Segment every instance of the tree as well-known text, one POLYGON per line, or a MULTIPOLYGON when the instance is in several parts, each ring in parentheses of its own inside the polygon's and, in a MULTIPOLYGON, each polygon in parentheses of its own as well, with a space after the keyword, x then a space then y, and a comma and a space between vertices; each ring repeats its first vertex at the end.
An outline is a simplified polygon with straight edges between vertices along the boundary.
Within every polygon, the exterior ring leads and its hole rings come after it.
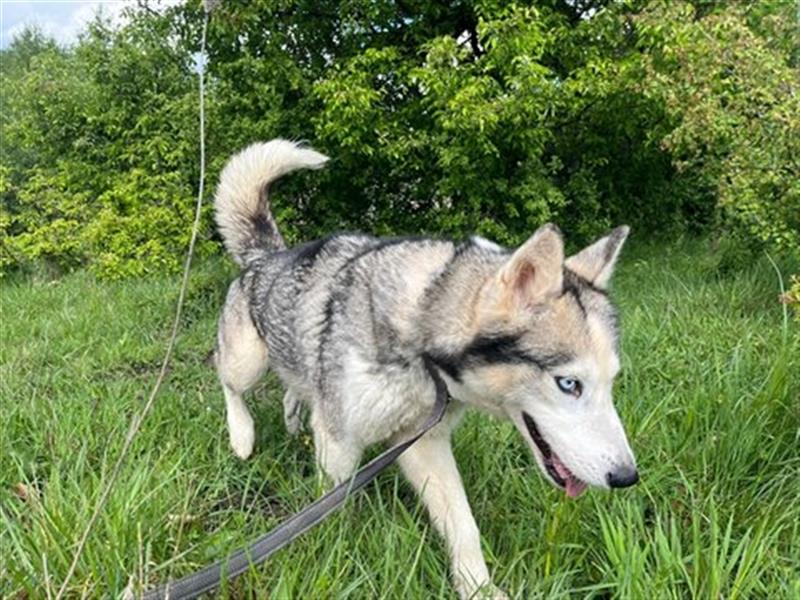
MULTIPOLYGON (((514 245, 546 219, 562 223, 577 244, 615 223, 626 222, 638 230, 665 235, 679 231, 730 233, 749 244, 797 252, 800 211, 798 184, 798 43, 791 5, 775 0, 759 2, 546 0, 519 3, 463 1, 433 3, 414 0, 230 1, 219 4, 211 19, 208 42, 210 60, 207 91, 209 182, 213 183, 227 156, 249 143, 278 136, 307 140, 335 158, 325 172, 290 177, 277 188, 273 210, 291 243, 339 229, 363 229, 382 234, 429 232, 460 237, 474 232, 514 245)), ((4 231, 1 269, 43 259, 67 268, 85 264, 106 277, 177 269, 187 241, 197 180, 197 102, 194 63, 202 20, 202 4, 194 1, 157 11, 144 0, 131 8, 120 28, 96 20, 74 46, 64 49, 31 30, 2 52, 2 156, 0 160, 0 227, 4 231)), ((207 205, 200 252, 212 252, 216 245, 207 205)))

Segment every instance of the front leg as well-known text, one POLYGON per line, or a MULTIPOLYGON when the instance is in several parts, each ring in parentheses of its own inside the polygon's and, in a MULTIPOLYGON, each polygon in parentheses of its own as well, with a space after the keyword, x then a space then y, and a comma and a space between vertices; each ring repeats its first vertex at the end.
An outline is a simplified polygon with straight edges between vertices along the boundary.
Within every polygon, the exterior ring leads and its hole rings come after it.
POLYGON ((398 462, 406 477, 420 494, 439 533, 445 538, 450 552, 455 586, 461 598, 490 598, 494 600, 507 597, 500 591, 493 587, 480 546, 480 535, 469 505, 460 475, 452 451, 449 435, 437 432, 424 436, 399 457, 398 462))
POLYGON ((337 485, 351 477, 358 466, 362 451, 362 449, 351 436, 336 436, 329 430, 321 410, 318 406, 312 411, 310 423, 314 436, 314 440, 317 462, 322 471, 337 485))

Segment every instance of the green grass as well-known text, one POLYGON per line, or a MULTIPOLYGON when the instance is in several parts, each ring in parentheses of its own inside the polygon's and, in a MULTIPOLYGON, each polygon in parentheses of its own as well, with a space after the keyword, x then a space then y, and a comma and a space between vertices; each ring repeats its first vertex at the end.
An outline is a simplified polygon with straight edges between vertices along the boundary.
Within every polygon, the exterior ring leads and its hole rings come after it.
MULTIPOLYGON (((510 425, 471 413, 455 435, 455 449, 496 583, 515 597, 795 598, 800 596, 800 340, 797 323, 784 321, 776 273, 766 260, 739 271, 716 272, 701 242, 627 249, 614 286, 623 321, 623 369, 616 388, 617 402, 639 462, 643 482, 638 487, 613 493, 593 491, 573 502, 543 481, 520 437, 510 425)), ((60 586, 79 537, 120 448, 132 414, 139 410, 154 379, 165 347, 178 284, 177 277, 102 283, 81 272, 50 282, 19 278, 2 284, 2 342, 0 354, 0 597, 43 598, 60 586)), ((278 382, 270 375, 251 396, 259 434, 256 452, 250 461, 239 462, 228 448, 221 395, 212 370, 204 362, 213 342, 216 316, 234 269, 219 259, 199 266, 194 271, 178 347, 168 382, 143 427, 70 584, 70 597, 106 597, 118 594, 131 579, 153 583, 184 574, 221 557, 274 526, 284 516, 303 507, 320 493, 308 434, 290 438, 283 429, 278 382)), ((228 596, 289 598, 452 598, 445 550, 412 492, 393 467, 337 514, 272 559, 225 588, 228 596)))

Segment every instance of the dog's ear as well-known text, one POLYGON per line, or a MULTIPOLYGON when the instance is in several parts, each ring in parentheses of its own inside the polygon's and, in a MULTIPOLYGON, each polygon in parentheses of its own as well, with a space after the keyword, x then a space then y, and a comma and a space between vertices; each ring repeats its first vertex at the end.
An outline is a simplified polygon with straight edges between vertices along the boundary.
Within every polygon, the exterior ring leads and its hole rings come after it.
POLYGON ((565 266, 590 282, 598 288, 603 289, 607 287, 613 272, 616 261, 623 244, 629 233, 629 226, 619 226, 606 236, 598 240, 566 260, 565 266))
POLYGON ((520 247, 516 250, 500 271, 497 278, 500 295, 507 307, 524 307, 532 305, 553 294, 561 292, 563 276, 564 253, 562 236, 558 228, 551 223, 541 227, 520 247))

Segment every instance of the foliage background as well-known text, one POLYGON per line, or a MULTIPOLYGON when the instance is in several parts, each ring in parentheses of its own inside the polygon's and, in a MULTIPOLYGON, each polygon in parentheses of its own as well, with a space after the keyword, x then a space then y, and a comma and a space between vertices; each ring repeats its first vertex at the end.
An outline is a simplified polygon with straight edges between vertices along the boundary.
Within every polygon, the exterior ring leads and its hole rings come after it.
MULTIPOLYGON (((274 208, 291 241, 316 237, 333 229, 363 229, 382 234, 424 231, 458 237, 473 230, 507 244, 518 243, 543 221, 557 220, 577 244, 617 223, 627 222, 642 236, 709 232, 734 252, 765 246, 776 252, 800 253, 800 49, 795 3, 785 1, 536 0, 532 2, 377 0, 321 1, 225 1, 214 12, 209 32, 208 139, 211 183, 229 155, 251 141, 279 136, 306 140, 335 158, 325 173, 287 179, 274 208)), ((60 270, 86 265, 100 275, 113 278, 176 269, 186 246, 197 179, 196 55, 202 14, 199 1, 159 10, 144 0, 130 7, 122 27, 96 20, 74 46, 65 49, 31 29, 2 51, 0 269, 6 271, 43 263, 60 270)), ((201 254, 219 252, 208 209, 201 254)))

